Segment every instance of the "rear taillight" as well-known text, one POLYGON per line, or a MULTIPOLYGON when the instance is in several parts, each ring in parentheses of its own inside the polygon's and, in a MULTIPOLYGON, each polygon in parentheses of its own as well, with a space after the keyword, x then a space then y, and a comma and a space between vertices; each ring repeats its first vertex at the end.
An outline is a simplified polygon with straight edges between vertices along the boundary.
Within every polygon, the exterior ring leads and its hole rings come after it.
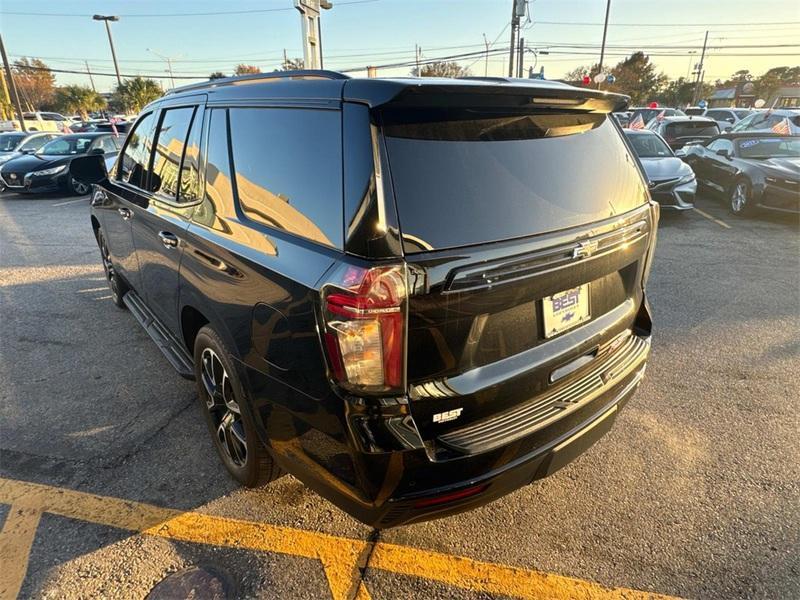
POLYGON ((398 392, 402 390, 405 374, 406 266, 394 265, 366 269, 353 266, 343 266, 335 272, 331 282, 323 288, 324 343, 333 376, 340 385, 353 391, 376 392, 398 392))

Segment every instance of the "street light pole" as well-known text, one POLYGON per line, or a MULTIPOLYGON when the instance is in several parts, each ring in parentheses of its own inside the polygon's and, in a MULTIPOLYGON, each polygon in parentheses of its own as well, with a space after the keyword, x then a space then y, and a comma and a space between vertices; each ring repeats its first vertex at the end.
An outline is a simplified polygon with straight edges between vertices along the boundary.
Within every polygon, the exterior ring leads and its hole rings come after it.
POLYGON ((119 20, 119 16, 107 15, 101 15, 95 14, 92 19, 98 21, 104 21, 110 45, 114 65, 117 79, 119 85, 122 85, 122 82, 118 65, 113 39, 109 22, 115 22, 119 20))
POLYGON ((175 88, 175 84, 171 61, 178 58, 183 55, 179 55, 175 57, 171 57, 163 55, 156 51, 148 47, 147 50, 156 56, 160 58, 166 62, 168 67, 168 72, 170 76, 172 87, 175 88))

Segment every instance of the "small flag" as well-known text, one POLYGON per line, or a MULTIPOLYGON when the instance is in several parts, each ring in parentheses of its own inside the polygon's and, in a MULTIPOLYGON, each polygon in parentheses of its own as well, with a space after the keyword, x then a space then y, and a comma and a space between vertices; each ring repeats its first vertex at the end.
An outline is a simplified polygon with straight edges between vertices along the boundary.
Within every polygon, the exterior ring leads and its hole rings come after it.
POLYGON ((641 112, 635 117, 633 121, 631 121, 629 125, 629 129, 637 130, 644 129, 645 125, 641 112))
POLYGON ((662 110, 657 116, 656 118, 658 122, 662 122, 664 119, 666 115, 665 114, 665 110, 662 110))
POLYGON ((791 135, 791 125, 788 118, 786 117, 771 127, 771 130, 775 133, 786 136, 791 135))
POLYGON ((110 120, 111 128, 114 135, 117 139, 119 136, 119 134, 116 126, 117 120, 116 118, 112 117, 110 120))
POLYGON ((71 129, 69 127, 66 121, 63 121, 62 124, 62 132, 65 133, 69 134, 73 133, 71 129))

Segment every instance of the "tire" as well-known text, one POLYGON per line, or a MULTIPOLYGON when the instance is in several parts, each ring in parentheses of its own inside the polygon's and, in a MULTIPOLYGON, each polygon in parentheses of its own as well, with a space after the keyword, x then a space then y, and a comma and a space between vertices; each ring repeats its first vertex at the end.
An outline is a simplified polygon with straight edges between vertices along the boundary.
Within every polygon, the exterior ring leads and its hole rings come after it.
POLYGON ((737 179, 729 191, 728 198, 728 207, 731 214, 740 217, 744 217, 752 215, 754 211, 752 195, 752 187, 749 181, 745 179, 737 179))
POLYGON ((231 476, 245 487, 257 487, 279 478, 283 473, 259 439, 249 411, 242 409, 249 400, 234 368, 231 355, 215 331, 209 326, 204 326, 197 334, 194 346, 194 361, 196 382, 200 406, 219 456, 231 476))
POLYGON ((128 286, 120 277, 117 273, 113 265, 102 230, 100 228, 97 233, 97 239, 104 271, 112 296, 112 301, 118 308, 125 309, 126 307, 123 301, 123 297, 129 290, 128 286))
POLYGON ((67 181, 67 185, 69 193, 80 196, 86 195, 90 193, 91 189, 91 185, 82 183, 78 181, 71 177, 67 181))

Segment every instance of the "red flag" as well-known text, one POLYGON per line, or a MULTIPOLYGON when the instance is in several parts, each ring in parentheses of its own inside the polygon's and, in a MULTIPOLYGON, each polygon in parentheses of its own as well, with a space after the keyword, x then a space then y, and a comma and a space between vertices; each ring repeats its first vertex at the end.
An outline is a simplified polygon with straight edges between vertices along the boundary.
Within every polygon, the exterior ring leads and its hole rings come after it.
POLYGON ((791 125, 788 118, 786 117, 772 126, 771 130, 776 133, 782 135, 791 135, 791 125))
POLYGON ((116 127, 117 119, 113 117, 110 120, 111 128, 114 135, 117 139, 120 136, 116 127))
POLYGON ((666 115, 665 114, 665 110, 662 110, 657 116, 656 118, 658 122, 662 122, 664 119, 666 115))
POLYGON ((645 124, 642 116, 640 112, 629 124, 629 129, 637 130, 645 128, 645 124))
POLYGON ((69 134, 73 133, 71 129, 69 127, 66 121, 62 121, 62 132, 65 133, 69 134))

